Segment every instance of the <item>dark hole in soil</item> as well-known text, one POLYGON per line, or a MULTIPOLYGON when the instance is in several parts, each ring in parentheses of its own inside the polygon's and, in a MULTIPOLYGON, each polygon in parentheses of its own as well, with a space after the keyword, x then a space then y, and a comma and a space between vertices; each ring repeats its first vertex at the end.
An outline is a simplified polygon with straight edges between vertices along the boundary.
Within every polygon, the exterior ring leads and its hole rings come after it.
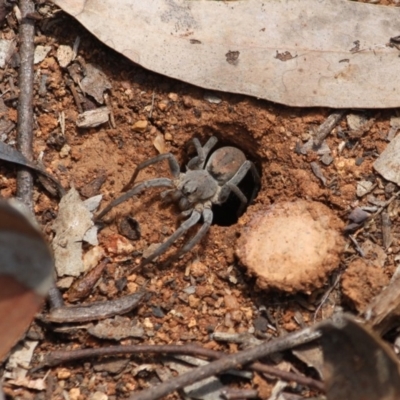
MULTIPOLYGON (((245 212, 249 204, 248 203, 242 213, 242 214, 238 214, 241 204, 241 203, 237 196, 233 193, 231 193, 226 202, 221 205, 214 204, 212 210, 214 214, 213 221, 213 225, 226 226, 230 226, 236 223, 239 217, 245 212)), ((251 171, 249 171, 241 182, 240 182, 238 186, 248 200, 253 196, 253 201, 257 197, 258 191, 253 195, 253 191, 255 190, 256 183, 252 175, 251 171)), ((222 139, 223 138, 218 137, 218 142, 209 154, 206 163, 211 155, 211 154, 220 148, 226 146, 232 146, 243 150, 248 160, 255 162, 256 168, 260 176, 260 169, 254 159, 245 151, 233 143, 222 139)), ((186 165, 189 160, 196 155, 194 148, 190 146, 185 156, 185 161, 182 165, 182 171, 186 171, 186 165)), ((206 143, 209 137, 201 138, 200 139, 202 146, 206 143)))

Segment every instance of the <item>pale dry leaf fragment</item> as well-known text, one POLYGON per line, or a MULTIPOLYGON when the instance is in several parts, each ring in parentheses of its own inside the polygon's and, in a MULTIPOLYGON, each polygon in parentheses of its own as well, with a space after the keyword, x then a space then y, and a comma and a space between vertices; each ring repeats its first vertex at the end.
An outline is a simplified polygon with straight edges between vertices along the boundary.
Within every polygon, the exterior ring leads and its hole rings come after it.
POLYGON ((166 148, 164 136, 162 134, 158 133, 153 141, 153 144, 156 149, 160 155, 161 154, 166 153, 166 148))
POLYGON ((92 110, 86 111, 78 115, 76 122, 77 127, 82 128, 89 128, 96 127, 109 121, 109 117, 110 113, 108 107, 102 107, 92 110))
POLYGON ((12 370, 16 368, 20 367, 26 370, 23 375, 26 375, 28 368, 29 370, 31 360, 33 356, 33 353, 39 342, 35 341, 26 340, 13 349, 12 353, 7 363, 6 368, 8 370, 12 370))
POLYGON ((102 41, 134 62, 148 69, 207 89, 245 94, 292 106, 326 106, 334 108, 389 108, 400 107, 400 98, 397 91, 399 50, 388 45, 390 38, 400 32, 400 10, 395 7, 387 7, 342 0, 300 0, 263 2, 255 0, 225 2, 221 1, 155 0, 119 0, 116 8, 114 0, 102 1, 100 8, 97 1, 77 0, 52 0, 60 7, 73 16, 102 41))
POLYGON ((51 51, 51 46, 45 46, 39 45, 35 47, 34 58, 34 64, 37 64, 44 60, 49 52, 51 51))
POLYGON ((53 224, 53 228, 55 235, 52 245, 55 259, 56 270, 59 277, 66 275, 75 276, 79 276, 84 270, 82 258, 82 241, 85 234, 93 225, 91 213, 87 209, 80 198, 78 193, 74 187, 60 200, 58 216, 53 224))
POLYGON ((30 389, 36 390, 37 391, 41 391, 46 390, 47 385, 46 384, 45 380, 41 378, 37 379, 30 379, 26 377, 19 377, 19 378, 8 380, 5 382, 8 384, 20 387, 24 387, 30 389))
POLYGON ((105 91, 112 88, 111 83, 104 73, 94 64, 86 64, 84 69, 85 77, 81 80, 80 85, 81 89, 87 94, 91 96, 100 104, 104 104, 104 99, 103 95, 105 91))
POLYGON ((0 39, 0 68, 5 68, 6 64, 7 64, 14 53, 15 51, 15 42, 12 40, 0 39))
POLYGON ((399 156, 400 152, 400 135, 397 135, 387 146, 385 150, 381 153, 373 165, 375 170, 386 179, 399 185, 400 185, 400 160, 399 156))

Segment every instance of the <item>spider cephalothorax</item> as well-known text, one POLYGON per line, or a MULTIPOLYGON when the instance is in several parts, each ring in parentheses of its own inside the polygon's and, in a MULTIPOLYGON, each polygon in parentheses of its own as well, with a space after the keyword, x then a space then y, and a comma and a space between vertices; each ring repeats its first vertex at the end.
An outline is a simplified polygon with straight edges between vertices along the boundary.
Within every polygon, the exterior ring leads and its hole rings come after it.
POLYGON ((138 165, 130 181, 124 188, 127 192, 113 201, 103 210, 99 214, 96 219, 100 219, 114 207, 118 205, 147 188, 162 187, 171 188, 161 193, 163 199, 177 202, 181 211, 181 216, 187 218, 172 235, 149 256, 142 261, 140 267, 144 266, 166 251, 172 244, 198 222, 202 218, 203 224, 196 234, 186 242, 182 248, 170 259, 169 263, 189 251, 201 240, 208 230, 213 220, 213 214, 211 209, 213 204, 223 204, 232 192, 238 197, 241 203, 239 213, 243 212, 246 205, 252 201, 259 187, 260 181, 259 175, 253 163, 247 159, 242 151, 235 147, 229 146, 221 147, 209 155, 211 150, 217 142, 217 137, 211 137, 203 147, 197 138, 192 140, 198 154, 188 162, 186 172, 180 172, 180 167, 176 159, 171 153, 161 154, 138 165), (173 179, 165 178, 157 178, 144 181, 137 184, 131 189, 140 171, 148 166, 167 159, 173 179), (252 173, 255 185, 251 198, 247 199, 237 185, 243 180, 249 169, 252 173))

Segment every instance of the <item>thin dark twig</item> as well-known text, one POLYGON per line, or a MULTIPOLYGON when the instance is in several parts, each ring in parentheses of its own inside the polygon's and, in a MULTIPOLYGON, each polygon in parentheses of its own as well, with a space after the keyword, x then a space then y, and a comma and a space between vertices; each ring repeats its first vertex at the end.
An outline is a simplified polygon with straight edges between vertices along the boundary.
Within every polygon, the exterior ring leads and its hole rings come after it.
POLYGON ((244 365, 271 354, 285 350, 317 339, 321 337, 321 331, 311 328, 307 328, 300 331, 293 333, 287 335, 270 342, 266 342, 254 347, 241 351, 237 353, 228 355, 210 363, 183 374, 175 378, 145 390, 130 397, 130 400, 155 400, 164 397, 170 393, 196 382, 221 373, 227 370, 235 368, 239 368, 244 365))
MULTIPOLYGON (((18 149, 28 160, 32 161, 33 155, 32 145, 33 143, 33 92, 34 70, 33 66, 34 52, 34 20, 26 18, 27 14, 34 13, 34 3, 30 0, 20 0, 19 3, 22 17, 19 30, 20 40, 20 57, 21 61, 19 73, 19 91, 20 89, 18 108, 18 133, 17 137, 18 149)), ((26 168, 22 168, 18 171, 17 178, 17 197, 21 199, 29 208, 33 210, 33 201, 32 197, 33 181, 33 177, 31 171, 26 168)))
MULTIPOLYGON (((49 353, 46 357, 44 363, 34 370, 47 366, 55 366, 62 363, 75 361, 83 359, 105 356, 113 356, 119 354, 149 353, 180 354, 205 357, 211 359, 219 359, 227 355, 225 353, 204 348, 198 345, 192 344, 184 345, 139 345, 117 346, 104 347, 100 348, 82 349, 70 351, 56 351, 49 353)), ((306 386, 312 387, 321 391, 325 391, 322 382, 294 373, 281 370, 275 367, 256 362, 247 366, 247 368, 261 373, 265 373, 287 381, 293 381, 306 386)))
POLYGON ((313 379, 296 374, 280 370, 276 368, 252 361, 262 358, 270 354, 288 349, 317 339, 321 336, 320 331, 308 328, 270 342, 266 342, 252 348, 230 355, 204 348, 197 345, 148 345, 114 346, 103 348, 68 351, 56 351, 47 355, 44 362, 38 367, 33 370, 35 371, 46 366, 54 366, 64 362, 69 362, 91 357, 108 356, 119 354, 148 353, 180 354, 201 356, 217 360, 203 367, 200 367, 173 380, 166 382, 132 397, 132 399, 139 400, 147 399, 152 400, 165 396, 169 393, 195 382, 231 369, 238 368, 245 364, 252 363, 247 367, 253 370, 269 374, 288 381, 293 381, 324 391, 323 383, 313 379))

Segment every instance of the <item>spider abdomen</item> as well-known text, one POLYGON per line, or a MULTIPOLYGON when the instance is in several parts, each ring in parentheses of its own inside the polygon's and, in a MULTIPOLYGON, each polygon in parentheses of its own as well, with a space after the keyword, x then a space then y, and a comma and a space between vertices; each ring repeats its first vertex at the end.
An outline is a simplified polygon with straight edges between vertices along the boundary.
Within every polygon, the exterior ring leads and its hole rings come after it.
POLYGON ((241 166, 246 160, 244 153, 240 149, 230 146, 225 146, 215 151, 210 157, 206 165, 206 169, 214 179, 218 181, 219 185, 222 185, 230 180, 234 176, 241 166))

